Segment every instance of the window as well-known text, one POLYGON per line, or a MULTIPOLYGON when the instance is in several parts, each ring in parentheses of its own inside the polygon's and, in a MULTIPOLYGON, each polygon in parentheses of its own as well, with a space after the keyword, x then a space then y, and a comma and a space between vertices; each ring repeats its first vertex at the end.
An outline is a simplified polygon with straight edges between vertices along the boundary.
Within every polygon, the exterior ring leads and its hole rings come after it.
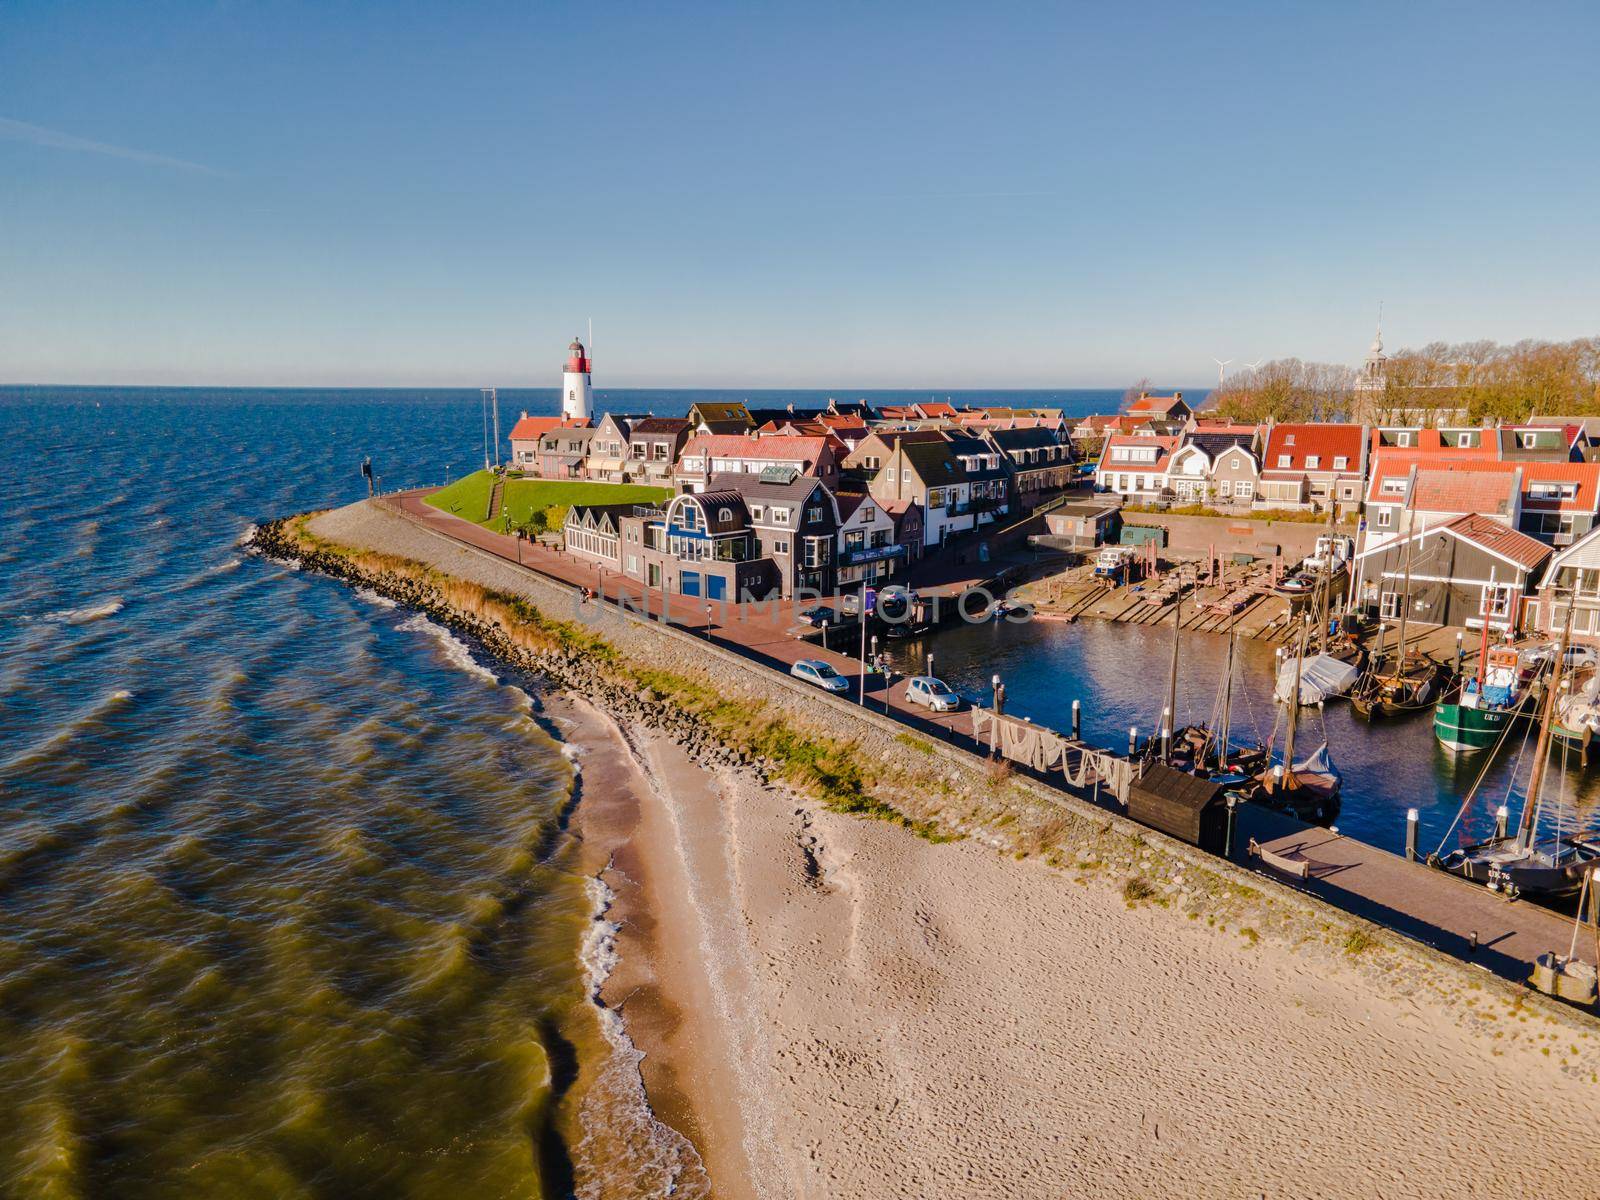
POLYGON ((749 510, 752 519, 756 521, 760 521, 764 519, 764 507, 761 505, 751 505, 749 510))
POLYGON ((1380 483, 1379 492, 1383 495, 1403 495, 1406 488, 1407 479, 1403 477, 1384 477, 1380 483))
POLYGON ((1278 456, 1277 465, 1278 469, 1287 469, 1291 467, 1292 459, 1291 455, 1284 454, 1278 456))
POLYGON ((931 509, 941 508, 944 504, 944 494, 942 490, 936 489, 931 489, 928 493, 928 507, 931 509))
POLYGON ((631 445, 630 450, 631 458, 635 460, 643 460, 646 455, 645 453, 646 449, 645 444, 641 442, 636 442, 631 445))
POLYGON ((1319 469, 1320 465, 1320 455, 1307 455, 1305 462, 1306 469, 1311 470, 1319 469))
POLYGON ((1287 446, 1291 446, 1295 445, 1295 436, 1292 432, 1285 435, 1285 440, 1284 444, 1287 446))
POLYGON ((667 461, 669 448, 665 442, 658 442, 653 444, 653 458, 657 461, 667 461))
POLYGON ((1480 615, 1492 620, 1503 621, 1509 618, 1514 600, 1514 590, 1511 585, 1503 584, 1485 585, 1480 603, 1480 615))
POLYGON ((1248 481, 1239 481, 1236 486, 1236 497, 1240 500, 1246 501, 1251 499, 1253 494, 1254 488, 1252 483, 1248 481))
POLYGON ((860 530, 852 530, 845 534, 844 544, 847 551, 862 549, 865 545, 865 532, 860 530))
POLYGON ((1467 432, 1460 432, 1457 437, 1457 446, 1463 448, 1467 448, 1473 445, 1472 435, 1467 432))
POLYGON ((1233 486, 1232 481, 1228 480, 1220 480, 1217 486, 1218 490, 1218 494, 1220 498, 1232 498, 1233 486))
POLYGON ((637 555, 633 554, 628 554, 626 561, 626 569, 629 574, 637 574, 639 569, 639 560, 637 555))
POLYGON ((771 544, 771 553, 786 555, 790 553, 790 545, 788 539, 775 539, 771 544))
POLYGON ((1396 440, 1395 444, 1400 447, 1408 447, 1413 445, 1413 434, 1409 431, 1401 431, 1396 434, 1396 440))
POLYGON ((1380 603, 1380 613, 1382 618, 1386 620, 1393 620, 1398 618, 1400 611, 1400 598, 1398 593, 1391 591, 1382 592, 1380 603))
POLYGON ((725 525, 731 523, 734 519, 734 511, 729 507, 724 506, 718 509, 718 522, 725 525))
POLYGON ((896 483, 896 472, 894 468, 888 468, 886 471, 886 481, 891 484, 896 483))
POLYGON ((863 504, 858 513, 859 519, 863 524, 869 523, 875 520, 876 516, 876 511, 871 505, 863 504))
POLYGON ((1385 529, 1391 528, 1394 509, 1386 507, 1382 507, 1374 509, 1374 528, 1385 529))
POLYGON ((864 469, 876 471, 881 465, 881 459, 877 456, 864 456, 862 462, 864 469))
POLYGON ((1349 460, 1347 456, 1340 455, 1333 458, 1333 469, 1336 471, 1344 471, 1348 469, 1349 464, 1349 460))
POLYGON ((788 525, 790 518, 790 510, 786 507, 778 507, 774 506, 770 511, 770 518, 773 524, 788 525))
POLYGON ((1577 483, 1551 482, 1536 482, 1529 484, 1527 490, 1528 498, 1537 500, 1568 499, 1576 497, 1578 487, 1577 483))
POLYGON ((805 517, 806 522, 811 524, 820 523, 823 519, 823 507, 819 505, 807 507, 805 517))
POLYGON ((1537 443, 1537 437, 1535 433, 1531 432, 1519 432, 1517 435, 1517 441, 1520 448, 1527 449, 1532 449, 1536 447, 1537 443))

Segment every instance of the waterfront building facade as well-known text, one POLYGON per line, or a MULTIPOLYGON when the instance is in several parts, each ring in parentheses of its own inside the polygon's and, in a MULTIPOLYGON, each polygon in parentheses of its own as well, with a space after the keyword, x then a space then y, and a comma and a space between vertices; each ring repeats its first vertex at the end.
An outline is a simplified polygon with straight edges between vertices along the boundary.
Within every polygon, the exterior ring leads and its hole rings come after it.
POLYGON ((1175 436, 1117 433, 1106 438, 1095 474, 1096 490, 1118 494, 1127 502, 1155 504, 1172 498, 1168 475, 1172 457, 1179 447, 1180 439, 1175 436))
POLYGON ((1600 646, 1600 526, 1554 553, 1541 576, 1536 597, 1529 602, 1530 626, 1546 637, 1559 637, 1570 622, 1572 640, 1580 645, 1600 646))
POLYGON ((586 468, 586 477, 597 481, 619 483, 627 481, 629 446, 632 423, 644 419, 642 416, 606 413, 599 421, 591 438, 586 468))
POLYGON ((989 438, 1005 457, 1012 473, 1016 490, 1025 503, 1042 495, 1072 486, 1074 453, 1071 446, 1058 431, 1044 424, 1006 428, 990 429, 989 438))
POLYGON ((574 426, 564 423, 547 431, 539 440, 538 463, 538 474, 545 479, 585 479, 589 447, 595 429, 587 426, 574 426))
POLYGON ((907 564, 907 547, 896 539, 895 519, 869 494, 862 492, 839 492, 834 497, 839 514, 837 583, 840 589, 866 584, 879 585, 886 583, 907 564))
POLYGON ((588 421, 557 417, 531 417, 524 411, 509 433, 510 465, 512 469, 532 474, 542 473, 540 468, 542 440, 547 433, 558 428, 575 429, 587 427, 588 421))
POLYGON ((1550 546, 1480 513, 1466 513, 1439 525, 1420 527, 1402 537, 1360 552, 1355 565, 1357 597, 1386 621, 1397 620, 1409 594, 1408 622, 1482 629, 1485 624, 1498 633, 1518 633, 1528 624, 1527 606, 1543 567, 1553 554, 1550 546))

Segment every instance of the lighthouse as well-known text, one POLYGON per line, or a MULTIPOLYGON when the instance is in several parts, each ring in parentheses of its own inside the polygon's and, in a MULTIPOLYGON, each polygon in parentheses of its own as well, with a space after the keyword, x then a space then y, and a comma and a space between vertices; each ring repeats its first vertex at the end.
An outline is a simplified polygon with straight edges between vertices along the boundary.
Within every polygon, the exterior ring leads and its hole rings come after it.
POLYGON ((591 363, 584 345, 575 337, 570 345, 563 372, 562 391, 562 418, 588 421, 592 416, 591 393, 591 363))

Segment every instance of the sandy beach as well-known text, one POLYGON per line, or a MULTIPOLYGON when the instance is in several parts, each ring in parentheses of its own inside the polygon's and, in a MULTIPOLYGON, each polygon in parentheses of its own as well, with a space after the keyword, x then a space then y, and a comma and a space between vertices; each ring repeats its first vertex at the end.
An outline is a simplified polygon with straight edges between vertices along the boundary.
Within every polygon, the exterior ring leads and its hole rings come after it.
POLYGON ((972 842, 932 845, 897 827, 833 814, 746 775, 702 772, 668 741, 632 728, 616 734, 632 761, 598 805, 592 784, 579 811, 579 829, 611 858, 620 961, 605 990, 644 1056, 641 1072, 657 1115, 696 1145, 719 1197, 1013 1197, 1193 1195, 1441 1197, 1564 1194, 1540 1183, 1555 1162, 1593 1168, 1600 1093, 1571 1032, 1485 991, 1447 1012, 1324 948, 1297 949, 1147 903, 1130 908, 1113 882, 1005 857, 972 842))

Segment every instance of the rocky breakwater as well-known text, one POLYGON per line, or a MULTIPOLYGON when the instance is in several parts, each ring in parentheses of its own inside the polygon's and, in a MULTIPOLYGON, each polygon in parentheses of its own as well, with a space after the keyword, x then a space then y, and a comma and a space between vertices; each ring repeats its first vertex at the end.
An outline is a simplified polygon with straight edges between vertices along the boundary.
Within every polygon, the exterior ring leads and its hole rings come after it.
POLYGON ((259 524, 247 537, 245 547, 263 556, 365 588, 423 615, 468 640, 505 667, 522 672, 549 687, 569 690, 605 710, 618 723, 637 722, 667 736, 703 767, 749 769, 765 780, 779 765, 722 740, 702 716, 629 675, 607 667, 615 657, 608 644, 572 624, 549 621, 521 599, 438 574, 422 564, 330 545, 306 533, 302 518, 286 518, 259 524))

